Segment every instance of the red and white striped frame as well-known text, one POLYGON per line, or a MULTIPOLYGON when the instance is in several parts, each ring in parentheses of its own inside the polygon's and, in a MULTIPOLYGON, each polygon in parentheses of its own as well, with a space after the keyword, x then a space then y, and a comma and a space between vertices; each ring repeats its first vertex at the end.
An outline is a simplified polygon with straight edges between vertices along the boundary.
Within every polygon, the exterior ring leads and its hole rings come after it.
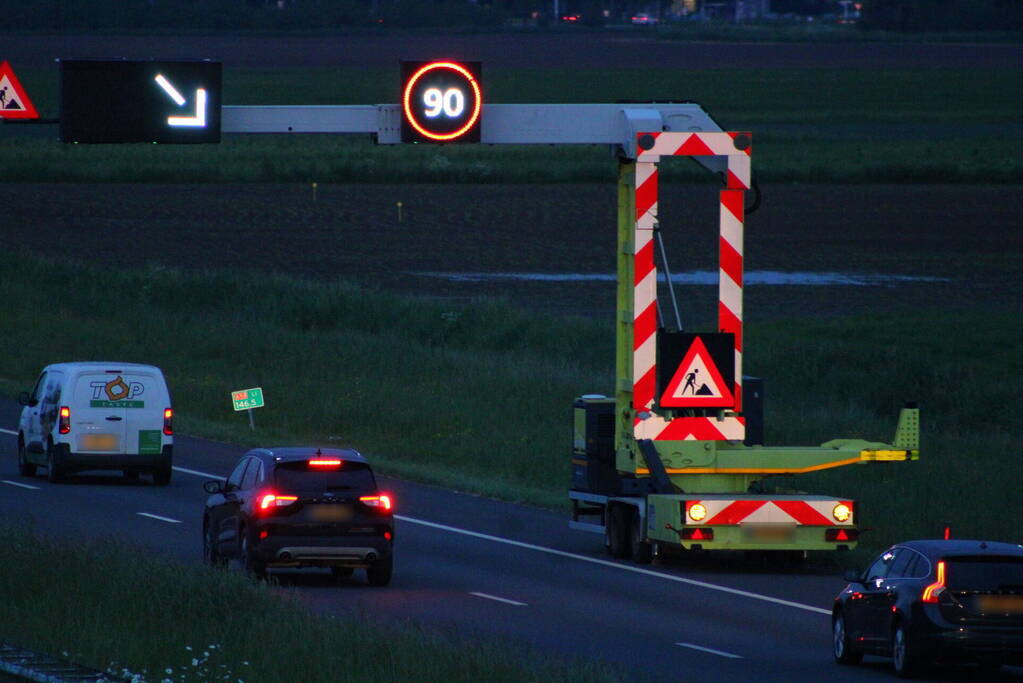
POLYGON ((745 438, 745 419, 740 417, 664 418, 653 411, 656 387, 657 271, 654 259, 654 229, 657 223, 658 177, 657 165, 662 156, 723 156, 727 159, 726 186, 720 193, 719 283, 718 329, 735 335, 734 395, 736 400, 735 411, 740 413, 742 405, 742 321, 744 192, 751 184, 751 136, 742 132, 702 133, 653 132, 637 134, 638 152, 635 174, 634 298, 633 351, 633 409, 645 419, 637 417, 634 427, 635 439, 680 440, 741 440, 745 438))

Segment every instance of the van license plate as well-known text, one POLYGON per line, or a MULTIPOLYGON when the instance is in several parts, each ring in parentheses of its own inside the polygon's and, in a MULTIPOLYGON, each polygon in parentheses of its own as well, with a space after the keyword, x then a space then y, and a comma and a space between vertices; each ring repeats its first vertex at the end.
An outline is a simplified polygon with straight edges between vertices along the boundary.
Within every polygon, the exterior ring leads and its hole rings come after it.
POLYGON ((112 434, 87 434, 82 436, 79 445, 80 450, 85 451, 118 451, 119 441, 118 435, 112 434))
POLYGON ((352 519, 353 513, 352 506, 343 504, 324 504, 311 506, 310 513, 311 518, 317 521, 348 521, 352 519))

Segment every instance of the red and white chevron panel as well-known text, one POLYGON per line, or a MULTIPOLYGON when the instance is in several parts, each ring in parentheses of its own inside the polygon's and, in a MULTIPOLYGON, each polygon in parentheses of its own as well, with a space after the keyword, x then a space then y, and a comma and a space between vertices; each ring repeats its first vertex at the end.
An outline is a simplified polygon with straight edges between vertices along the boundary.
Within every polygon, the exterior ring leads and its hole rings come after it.
POLYGON ((669 420, 653 412, 656 386, 657 274, 654 258, 654 229, 657 223, 658 193, 658 177, 657 164, 662 156, 724 156, 727 160, 726 187, 720 194, 719 279, 719 330, 735 335, 734 395, 736 399, 735 412, 741 411, 742 345, 742 323, 744 191, 750 186, 751 163, 749 133, 660 133, 640 133, 637 139, 653 144, 647 150, 640 143, 635 172, 635 204, 636 208, 634 242, 633 409, 644 416, 636 419, 634 428, 635 438, 665 440, 741 440, 745 438, 745 419, 740 417, 686 417, 669 420), (746 136, 738 149, 736 140, 739 135, 746 136))
POLYGON ((686 500, 686 512, 693 504, 700 503, 707 509, 706 517, 699 521, 692 520, 687 513, 684 524, 694 525, 789 524, 804 526, 854 526, 854 515, 841 522, 835 519, 832 513, 836 505, 843 504, 850 510, 854 509, 853 501, 846 500, 814 500, 810 501, 789 499, 761 500, 738 499, 734 500, 686 500))

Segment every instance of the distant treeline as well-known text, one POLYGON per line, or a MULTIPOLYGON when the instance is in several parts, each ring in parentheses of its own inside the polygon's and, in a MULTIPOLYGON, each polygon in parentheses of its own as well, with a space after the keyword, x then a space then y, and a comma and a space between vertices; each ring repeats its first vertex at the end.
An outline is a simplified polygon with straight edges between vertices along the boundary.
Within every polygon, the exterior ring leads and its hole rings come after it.
POLYGON ((28 0, 0 0, 0 31, 41 30, 149 30, 182 29, 237 30, 319 30, 340 27, 383 25, 408 27, 453 26, 494 26, 504 23, 505 13, 501 7, 465 2, 434 2, 426 0, 28 0))
POLYGON ((1023 29, 1023 1, 1019 0, 864 0, 859 26, 867 30, 876 29, 901 32, 939 32, 962 31, 1006 31, 1023 29))

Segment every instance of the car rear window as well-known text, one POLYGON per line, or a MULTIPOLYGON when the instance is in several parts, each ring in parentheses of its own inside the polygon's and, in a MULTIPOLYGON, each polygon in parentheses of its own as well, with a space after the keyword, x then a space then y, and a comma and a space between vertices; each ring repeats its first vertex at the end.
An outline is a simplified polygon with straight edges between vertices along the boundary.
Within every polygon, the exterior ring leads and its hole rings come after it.
POLYGON ((978 557, 948 558, 947 583, 951 590, 977 591, 999 591, 1016 590, 1023 591, 1023 557, 978 557))
POLYGON ((365 463, 342 460, 341 466, 315 466, 304 460, 278 463, 275 469, 275 483, 283 489, 301 491, 342 491, 346 490, 361 491, 372 491, 376 489, 375 479, 369 466, 365 463))

